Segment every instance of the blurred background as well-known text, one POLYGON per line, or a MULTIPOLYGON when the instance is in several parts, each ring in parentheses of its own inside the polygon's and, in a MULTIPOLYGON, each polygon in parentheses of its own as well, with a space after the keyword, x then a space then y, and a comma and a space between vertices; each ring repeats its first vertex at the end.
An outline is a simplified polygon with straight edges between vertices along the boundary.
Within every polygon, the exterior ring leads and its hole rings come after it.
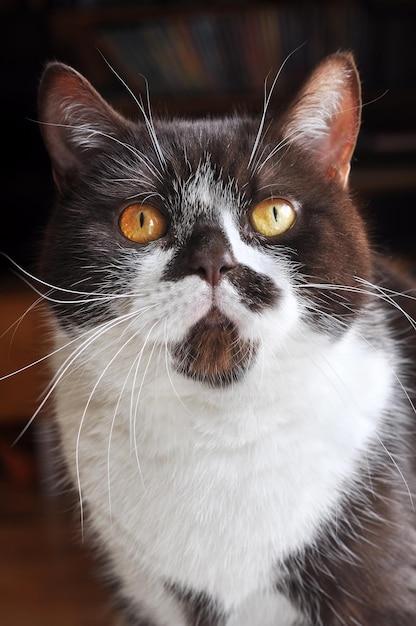
MULTIPOLYGON (((104 60, 110 64, 136 94, 145 94, 144 76, 148 80, 153 111, 191 116, 228 113, 236 108, 260 113, 266 76, 270 83, 286 57, 299 47, 287 62, 276 89, 272 106, 277 108, 289 99, 301 81, 323 56, 344 48, 354 52, 363 82, 363 124, 352 168, 352 183, 370 220, 375 245, 387 251, 412 272, 416 261, 414 214, 416 183, 416 0, 328 0, 272 2, 228 0, 192 3, 186 1, 36 0, 16 2, 0 0, 1 137, 0 308, 0 377, 45 356, 48 344, 39 307, 34 306, 36 295, 15 271, 10 258, 28 272, 34 268, 39 240, 53 200, 53 188, 49 165, 36 122, 37 85, 46 61, 56 59, 69 63, 81 71, 114 106, 131 117, 138 114, 133 99, 104 60)), ((110 625, 112 617, 107 617, 107 597, 97 582, 95 569, 78 538, 71 504, 52 478, 53 445, 48 443, 50 417, 48 409, 43 409, 16 444, 12 445, 38 407, 46 375, 41 364, 0 382, 0 623, 4 626, 110 625)))

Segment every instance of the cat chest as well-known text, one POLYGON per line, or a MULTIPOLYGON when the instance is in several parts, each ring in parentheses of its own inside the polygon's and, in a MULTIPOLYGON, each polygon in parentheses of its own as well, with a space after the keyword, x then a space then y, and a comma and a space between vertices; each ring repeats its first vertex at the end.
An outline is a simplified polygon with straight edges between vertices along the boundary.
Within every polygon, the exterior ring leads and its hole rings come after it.
POLYGON ((278 562, 313 540, 318 527, 338 499, 341 485, 336 469, 340 470, 335 451, 325 450, 321 441, 305 433, 305 445, 299 445, 288 428, 288 432, 270 433, 254 443, 232 449, 208 449, 189 444, 164 455, 147 456, 145 442, 138 444, 134 451, 119 433, 114 433, 110 452, 105 441, 105 458, 83 458, 81 476, 83 493, 91 508, 93 524, 111 550, 120 570, 127 566, 150 572, 188 588, 208 591, 228 605, 237 604, 255 590, 271 588, 278 578, 278 562), (334 470, 327 472, 332 463, 334 470))
POLYGON ((212 391, 160 375, 161 368, 148 366, 149 380, 157 381, 158 395, 153 384, 140 386, 140 394, 133 394, 124 383, 116 386, 121 377, 108 370, 102 382, 103 393, 96 393, 96 377, 77 373, 62 380, 57 395, 57 412, 65 455, 82 498, 87 501, 92 523, 117 565, 117 572, 127 580, 140 571, 221 598, 226 606, 237 604, 257 589, 270 589, 278 576, 278 563, 312 542, 355 480, 360 463, 371 445, 384 407, 389 398, 392 380, 386 358, 364 348, 350 369, 351 353, 357 353, 356 343, 342 347, 342 358, 328 351, 318 365, 305 358, 299 366, 269 374, 262 370, 263 395, 255 384, 260 377, 256 370, 237 393, 222 391, 214 407, 212 391))

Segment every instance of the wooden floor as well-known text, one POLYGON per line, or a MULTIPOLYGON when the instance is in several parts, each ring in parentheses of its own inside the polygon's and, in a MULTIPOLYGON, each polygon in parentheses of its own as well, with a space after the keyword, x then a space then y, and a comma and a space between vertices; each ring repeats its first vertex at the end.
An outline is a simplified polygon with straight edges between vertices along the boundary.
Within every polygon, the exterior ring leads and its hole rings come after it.
POLYGON ((114 617, 111 618, 107 593, 98 582, 96 566, 86 549, 81 544, 72 506, 66 497, 52 497, 42 493, 35 483, 17 486, 2 476, 0 483, 0 626, 107 626, 114 625, 114 617))

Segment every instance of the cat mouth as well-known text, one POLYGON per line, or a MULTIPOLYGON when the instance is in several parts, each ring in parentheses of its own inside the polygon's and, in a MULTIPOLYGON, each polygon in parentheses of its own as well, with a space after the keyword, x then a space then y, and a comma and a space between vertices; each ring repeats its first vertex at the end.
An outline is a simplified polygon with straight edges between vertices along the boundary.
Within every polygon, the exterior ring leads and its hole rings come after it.
POLYGON ((215 305, 207 314, 192 327, 183 341, 175 345, 172 351, 177 371, 186 376, 212 386, 226 386, 241 379, 249 368, 254 359, 257 349, 255 344, 244 339, 240 335, 235 323, 223 314, 215 305))

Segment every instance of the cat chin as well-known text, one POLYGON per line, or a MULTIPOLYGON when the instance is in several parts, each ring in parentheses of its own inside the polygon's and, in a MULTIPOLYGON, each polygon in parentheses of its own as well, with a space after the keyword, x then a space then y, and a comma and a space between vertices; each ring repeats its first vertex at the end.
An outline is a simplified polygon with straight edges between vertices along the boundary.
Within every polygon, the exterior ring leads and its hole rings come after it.
POLYGON ((177 371, 187 377, 213 387, 226 386, 238 381, 243 377, 255 359, 258 348, 257 344, 242 338, 235 323, 220 311, 217 307, 213 306, 204 317, 191 327, 184 340, 175 344, 172 349, 172 354, 177 371))

